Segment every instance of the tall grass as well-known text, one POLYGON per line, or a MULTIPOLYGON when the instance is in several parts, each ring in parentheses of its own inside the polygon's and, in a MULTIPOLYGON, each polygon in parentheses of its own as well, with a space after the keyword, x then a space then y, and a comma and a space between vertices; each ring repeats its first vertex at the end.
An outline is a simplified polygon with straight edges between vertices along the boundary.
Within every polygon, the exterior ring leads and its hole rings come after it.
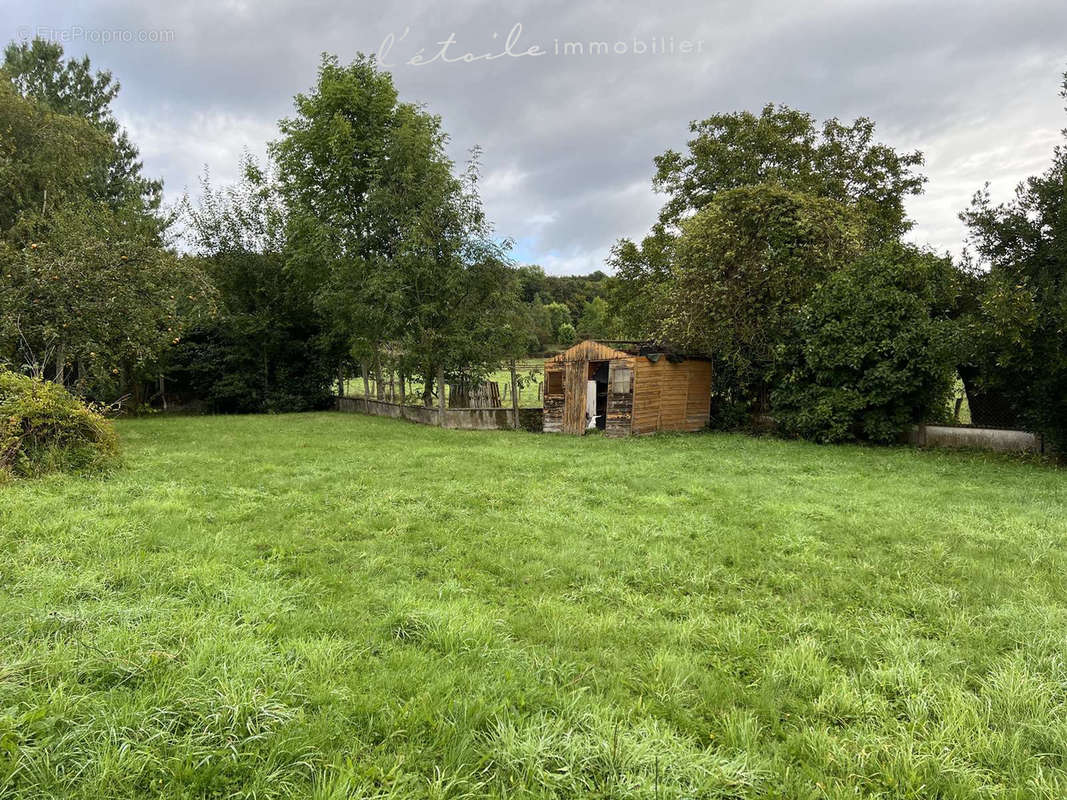
POLYGON ((995 457, 808 445, 720 434, 614 440, 450 431, 355 415, 318 415, 152 419, 121 423, 127 468, 101 481, 57 476, 0 490, 0 797, 520 797, 689 798, 748 797, 1060 797, 1067 794, 1067 583, 1067 481, 1061 471, 995 457))

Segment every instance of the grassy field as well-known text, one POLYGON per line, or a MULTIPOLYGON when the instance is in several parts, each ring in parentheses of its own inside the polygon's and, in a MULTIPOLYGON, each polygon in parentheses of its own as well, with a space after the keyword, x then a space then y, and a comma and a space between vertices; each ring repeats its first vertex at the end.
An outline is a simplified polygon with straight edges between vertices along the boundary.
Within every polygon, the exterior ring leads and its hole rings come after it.
POLYGON ((0 797, 562 797, 645 798, 1064 797, 1067 780, 1067 474, 1046 467, 984 456, 807 445, 715 434, 617 440, 449 431, 354 415, 315 414, 271 417, 155 418, 121 423, 127 467, 106 480, 55 478, 0 487, 0 797))

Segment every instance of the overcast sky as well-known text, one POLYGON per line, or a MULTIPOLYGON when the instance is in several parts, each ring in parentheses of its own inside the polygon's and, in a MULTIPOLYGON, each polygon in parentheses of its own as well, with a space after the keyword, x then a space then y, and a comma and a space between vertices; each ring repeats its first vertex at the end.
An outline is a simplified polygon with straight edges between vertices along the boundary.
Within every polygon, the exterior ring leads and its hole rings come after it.
POLYGON ((958 253, 964 233, 956 217, 986 180, 1001 199, 1024 177, 1044 168, 1067 120, 1057 89, 1067 62, 1067 4, 1056 0, 993 5, 871 2, 713 2, 694 0, 673 3, 565 2, 251 2, 231 0, 73 2, 0 0, 7 39, 41 35, 61 40, 69 55, 89 54, 95 66, 111 69, 124 86, 116 110, 142 152, 147 175, 164 177, 168 201, 192 189, 206 165, 216 182, 232 179, 242 149, 262 154, 297 92, 310 88, 323 50, 350 61, 358 51, 383 54, 403 99, 422 102, 444 119, 457 161, 475 144, 483 147, 483 199, 499 235, 516 240, 515 257, 559 274, 601 269, 611 244, 621 236, 641 237, 654 220, 661 201, 651 190, 652 157, 686 142, 688 122, 718 112, 760 108, 767 102, 784 103, 823 118, 868 116, 876 120, 881 141, 926 153, 927 194, 909 203, 917 241, 958 253), (500 57, 450 63, 434 57, 449 38, 448 59, 489 54, 500 57))

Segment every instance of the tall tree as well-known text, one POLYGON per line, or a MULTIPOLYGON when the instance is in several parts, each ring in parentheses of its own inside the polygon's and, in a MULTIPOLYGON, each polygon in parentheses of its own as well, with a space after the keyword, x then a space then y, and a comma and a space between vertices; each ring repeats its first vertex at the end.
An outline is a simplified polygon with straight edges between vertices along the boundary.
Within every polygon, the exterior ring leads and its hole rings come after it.
POLYGON ((167 378, 172 387, 204 401, 211 410, 222 412, 302 411, 327 406, 332 397, 332 388, 346 355, 339 339, 331 333, 308 288, 293 276, 287 266, 287 213, 271 174, 246 154, 241 163, 241 179, 236 185, 216 189, 205 175, 199 204, 186 203, 187 237, 218 294, 218 314, 203 319, 185 335, 168 360, 167 378))
POLYGON ((120 85, 108 71, 93 71, 88 57, 65 60, 62 46, 57 42, 36 38, 29 42, 11 43, 6 46, 1 69, 17 92, 25 97, 35 99, 54 112, 87 120, 104 134, 111 143, 109 157, 99 162, 93 170, 93 198, 105 201, 114 208, 126 208, 151 214, 159 208, 162 196, 162 181, 144 178, 138 150, 114 116, 112 103, 119 93, 120 85))
POLYGON ((669 196, 660 216, 660 223, 669 229, 708 204, 719 191, 759 184, 771 184, 852 206, 864 220, 866 236, 874 242, 894 239, 912 227, 904 212, 905 197, 921 193, 926 179, 914 171, 924 163, 920 152, 902 153, 874 140, 875 125, 869 118, 858 118, 847 126, 836 119, 826 120, 820 129, 812 115, 788 107, 767 104, 758 116, 747 111, 714 115, 689 127, 693 135, 685 154, 670 150, 656 158, 655 187, 669 196))
POLYGON ((97 163, 108 158, 110 152, 107 138, 83 119, 53 112, 35 100, 21 97, 8 82, 0 79, 0 179, 0 237, 16 245, 25 243, 44 228, 45 222, 54 211, 67 205, 85 202, 90 192, 88 175, 97 163))
POLYGON ((842 203, 772 186, 762 185, 721 191, 710 204, 682 224, 664 280, 647 299, 659 320, 653 331, 656 338, 711 357, 715 366, 715 409, 728 424, 735 414, 767 410, 769 393, 777 367, 778 348, 790 335, 790 317, 820 283, 855 257, 860 250, 862 226, 842 203))
POLYGON ((377 369, 384 351, 403 361, 404 371, 421 373, 428 397, 440 370, 472 369, 498 356, 502 341, 511 349, 522 326, 508 322, 515 285, 513 273, 498 246, 493 243, 475 188, 476 167, 463 180, 453 175, 453 165, 445 153, 447 137, 438 118, 413 105, 399 102, 389 74, 379 71, 372 58, 362 56, 346 67, 330 56, 323 58, 314 92, 296 96, 296 116, 281 122, 282 137, 271 146, 279 167, 281 191, 290 209, 291 264, 313 286, 318 305, 352 345, 354 356, 377 369))
POLYGON ((689 126, 693 135, 684 154, 670 149, 655 159, 654 187, 668 197, 650 234, 640 244, 624 238, 614 246, 610 262, 619 278, 612 299, 630 335, 653 335, 661 315, 651 301, 670 283, 670 266, 676 256, 676 241, 684 222, 715 201, 721 193, 740 188, 765 185, 835 202, 860 222, 864 243, 869 246, 896 239, 911 227, 903 206, 907 196, 920 194, 926 179, 916 171, 924 162, 920 152, 902 153, 875 140, 874 122, 862 117, 847 125, 833 118, 819 126, 811 115, 785 106, 766 105, 758 115, 747 112, 717 114, 689 126))

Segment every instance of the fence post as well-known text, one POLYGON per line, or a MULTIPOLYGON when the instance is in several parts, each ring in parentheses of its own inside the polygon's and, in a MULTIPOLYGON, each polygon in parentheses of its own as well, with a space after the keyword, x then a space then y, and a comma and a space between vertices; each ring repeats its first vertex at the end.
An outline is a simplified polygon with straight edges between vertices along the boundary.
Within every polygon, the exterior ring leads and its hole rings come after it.
POLYGON ((518 383, 515 359, 511 359, 510 364, 511 392, 512 396, 513 422, 513 429, 518 430, 520 426, 519 415, 519 396, 518 383))
POLYGON ((438 423, 440 427, 445 427, 446 392, 447 388, 445 381, 445 374, 443 366, 439 366, 437 371, 438 393, 438 404, 439 414, 438 423))

